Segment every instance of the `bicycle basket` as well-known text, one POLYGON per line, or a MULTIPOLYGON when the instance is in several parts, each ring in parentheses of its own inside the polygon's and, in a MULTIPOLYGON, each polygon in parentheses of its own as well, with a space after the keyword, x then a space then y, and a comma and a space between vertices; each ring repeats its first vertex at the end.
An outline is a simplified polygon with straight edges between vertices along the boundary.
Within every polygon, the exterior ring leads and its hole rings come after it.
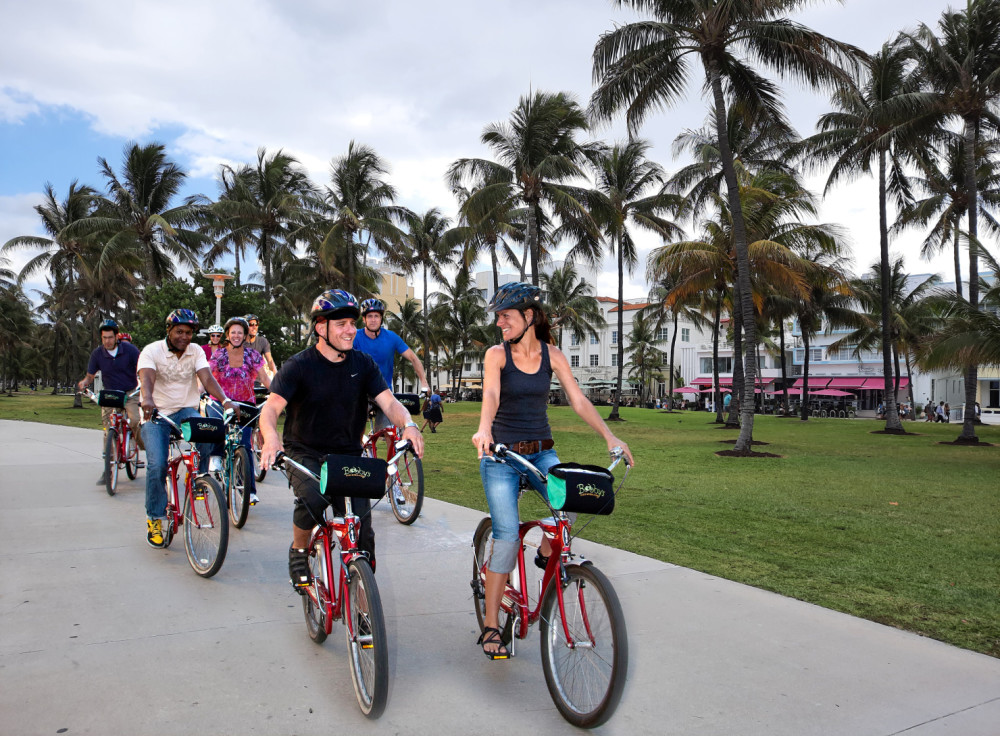
POLYGON ((387 471, 387 463, 384 459, 343 455, 331 454, 325 457, 321 470, 320 479, 321 492, 327 497, 352 497, 378 499, 385 495, 387 471))
POLYGON ((98 403, 101 407, 114 408, 124 408, 126 403, 126 392, 113 390, 100 390, 98 397, 98 403))
POLYGON ((614 511, 614 476, 604 467, 593 465, 583 465, 575 463, 561 463, 550 468, 548 475, 547 494, 553 508, 574 513, 608 515, 614 511))
POLYGON ((185 441, 196 443, 219 443, 225 440, 225 426, 222 419, 202 417, 192 417, 181 422, 182 436, 185 441))
POLYGON ((418 395, 409 393, 397 393, 393 395, 409 412, 413 416, 420 414, 421 401, 418 395))

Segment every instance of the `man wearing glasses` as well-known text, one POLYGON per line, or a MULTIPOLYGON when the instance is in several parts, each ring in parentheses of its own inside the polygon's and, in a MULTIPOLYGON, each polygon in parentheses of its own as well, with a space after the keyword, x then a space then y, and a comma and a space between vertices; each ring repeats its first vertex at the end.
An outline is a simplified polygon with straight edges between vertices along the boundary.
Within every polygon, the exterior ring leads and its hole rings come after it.
POLYGON ((245 316, 249 326, 249 334, 244 344, 249 347, 255 350, 263 356, 265 363, 265 368, 269 377, 273 378, 277 370, 271 354, 271 348, 268 340, 263 334, 259 334, 259 320, 257 315, 253 314, 249 314, 245 316))

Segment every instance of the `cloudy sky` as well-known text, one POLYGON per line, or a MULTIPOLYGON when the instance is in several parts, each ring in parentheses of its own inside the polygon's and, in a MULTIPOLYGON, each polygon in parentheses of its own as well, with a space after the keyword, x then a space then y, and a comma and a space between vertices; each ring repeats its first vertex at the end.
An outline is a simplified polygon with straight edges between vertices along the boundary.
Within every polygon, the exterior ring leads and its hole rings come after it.
MULTIPOLYGON (((62 198, 73 179, 103 188, 96 159, 105 156, 117 170, 126 141, 165 143, 170 157, 190 172, 187 193, 218 194, 214 178, 220 164, 252 161, 259 146, 284 149, 299 158, 317 184, 328 184, 329 164, 353 139, 373 147, 388 161, 403 204, 419 212, 435 205, 451 216, 457 208, 442 179, 447 165, 458 157, 489 157, 478 138, 485 124, 505 119, 529 88, 571 92, 585 105, 592 91, 591 56, 598 35, 631 18, 608 0, 503 0, 486 4, 472 0, 376 0, 366 4, 331 0, 128 0, 34 0, 0 5, 0 27, 6 29, 0 49, 0 244, 16 235, 41 233, 33 210, 47 181, 62 198)), ((832 36, 873 51, 900 29, 935 23, 948 4, 945 0, 850 0, 815 4, 795 19, 832 36)), ((877 258, 877 198, 873 182, 863 180, 832 192, 824 202, 821 219, 848 227, 857 267, 862 270, 877 258)), ((639 134, 653 143, 652 156, 671 173, 685 162, 672 159, 670 145, 680 131, 702 126, 707 109, 696 78, 685 104, 650 117, 639 134)), ((793 124, 806 136, 826 106, 826 97, 786 84, 786 102, 793 124)), ((949 273, 947 254, 929 263, 919 259, 919 233, 896 239, 893 250, 906 256, 910 271, 949 273)), ((647 291, 640 268, 627 286, 627 297, 641 296, 647 291)), ((607 273, 596 283, 600 295, 614 295, 615 279, 607 273)), ((624 135, 620 124, 597 133, 608 141, 624 135)), ((811 182, 819 192, 824 180, 816 177, 811 182)), ((17 255, 15 267, 29 257, 17 255)))

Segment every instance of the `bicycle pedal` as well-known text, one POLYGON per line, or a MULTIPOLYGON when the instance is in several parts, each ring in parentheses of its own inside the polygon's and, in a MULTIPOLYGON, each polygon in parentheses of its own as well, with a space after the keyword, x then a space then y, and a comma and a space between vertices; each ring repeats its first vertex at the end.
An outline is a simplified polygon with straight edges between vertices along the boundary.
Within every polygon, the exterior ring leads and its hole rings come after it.
POLYGON ((195 492, 193 495, 193 500, 198 501, 204 501, 206 497, 205 493, 203 492, 195 492))

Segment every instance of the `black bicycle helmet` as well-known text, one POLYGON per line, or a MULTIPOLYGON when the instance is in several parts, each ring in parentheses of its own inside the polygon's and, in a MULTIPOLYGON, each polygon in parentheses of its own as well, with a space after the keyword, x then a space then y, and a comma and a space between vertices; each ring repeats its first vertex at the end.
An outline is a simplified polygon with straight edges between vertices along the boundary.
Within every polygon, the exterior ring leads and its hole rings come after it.
POLYGON ((539 287, 524 282, 511 282, 501 286, 494 295, 488 307, 488 311, 497 312, 507 309, 517 309, 522 311, 528 308, 533 308, 537 309, 541 307, 541 292, 539 287))
POLYGON ((115 320, 109 318, 102 321, 99 328, 99 333, 109 330, 114 331, 117 336, 118 330, 118 326, 115 320))
POLYGON ((334 289, 325 291, 315 299, 311 308, 311 318, 314 322, 321 317, 331 320, 349 317, 356 319, 361 315, 357 299, 351 294, 341 289, 334 289))
POLYGON ((238 317, 233 317, 226 321, 226 322, 222 329, 223 335, 228 335, 229 328, 234 325, 240 325, 243 329, 245 335, 249 333, 249 326, 248 321, 243 317, 236 316, 238 317))
POLYGON ((257 315, 251 313, 244 316, 243 319, 245 319, 248 324, 251 321, 257 321, 259 324, 259 319, 257 315))
POLYGON ((176 309, 167 315, 166 320, 166 325, 168 332, 173 326, 182 325, 191 326, 196 332, 200 326, 199 320, 195 312, 189 309, 176 309))
POLYGON ((370 298, 363 301, 360 306, 361 310, 361 315, 364 316, 371 312, 376 312, 384 315, 386 310, 385 305, 382 301, 376 298, 370 298))

